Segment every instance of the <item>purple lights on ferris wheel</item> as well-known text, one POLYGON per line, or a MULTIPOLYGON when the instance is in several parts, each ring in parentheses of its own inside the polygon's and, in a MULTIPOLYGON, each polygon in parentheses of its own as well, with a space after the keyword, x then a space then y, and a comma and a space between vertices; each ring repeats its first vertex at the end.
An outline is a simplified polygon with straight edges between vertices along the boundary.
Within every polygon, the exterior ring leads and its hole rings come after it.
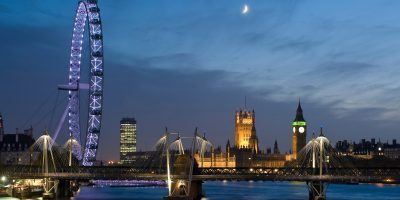
POLYGON ((96 0, 84 0, 79 2, 75 18, 71 46, 69 77, 69 81, 68 86, 61 87, 69 91, 68 117, 69 131, 70 135, 79 143, 81 143, 80 114, 79 90, 86 87, 89 91, 89 97, 88 124, 86 136, 86 140, 85 149, 82 157, 82 151, 74 152, 75 156, 80 160, 84 157, 82 162, 84 166, 91 166, 96 159, 96 155, 98 146, 101 125, 103 92, 103 42, 102 29, 100 15, 96 0), (82 51, 84 34, 86 25, 86 21, 88 21, 89 27, 88 33, 90 42, 90 78, 88 86, 80 83, 80 74, 82 59, 82 51))

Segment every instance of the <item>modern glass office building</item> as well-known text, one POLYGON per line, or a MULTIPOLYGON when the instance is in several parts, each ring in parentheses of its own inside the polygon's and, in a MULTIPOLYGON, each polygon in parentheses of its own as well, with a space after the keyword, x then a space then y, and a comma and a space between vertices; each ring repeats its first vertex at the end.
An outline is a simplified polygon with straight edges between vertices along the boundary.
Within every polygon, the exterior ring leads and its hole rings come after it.
POLYGON ((137 131, 136 120, 133 118, 123 118, 120 122, 120 160, 121 164, 126 165, 133 164, 135 160, 134 153, 135 151, 136 153, 136 145, 137 131))

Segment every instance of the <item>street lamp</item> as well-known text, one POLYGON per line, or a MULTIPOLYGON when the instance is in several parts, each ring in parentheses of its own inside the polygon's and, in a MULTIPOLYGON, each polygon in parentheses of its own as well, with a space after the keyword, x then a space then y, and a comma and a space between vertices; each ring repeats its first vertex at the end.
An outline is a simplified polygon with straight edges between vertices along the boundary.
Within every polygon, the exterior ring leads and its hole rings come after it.
POLYGON ((7 178, 5 176, 1 176, 1 180, 3 183, 7 181, 7 178))

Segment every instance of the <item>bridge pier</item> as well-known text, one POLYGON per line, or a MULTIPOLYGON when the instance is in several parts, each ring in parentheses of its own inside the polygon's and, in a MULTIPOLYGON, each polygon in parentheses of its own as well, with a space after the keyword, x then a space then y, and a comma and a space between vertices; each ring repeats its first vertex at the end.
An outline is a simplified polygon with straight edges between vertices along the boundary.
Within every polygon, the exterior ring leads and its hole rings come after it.
POLYGON ((59 183, 56 190, 56 196, 59 197, 72 197, 73 195, 71 188, 71 180, 64 179, 60 179, 62 180, 59 180, 59 183))
MULTIPOLYGON (((171 194, 163 199, 165 200, 199 200, 203 197, 202 184, 202 180, 192 180, 181 178, 183 179, 178 179, 172 180, 171 187, 171 194)), ((181 176, 187 178, 190 170, 191 160, 190 156, 185 154, 181 154, 183 155, 179 155, 174 164, 174 176, 181 176)), ((193 162, 194 168, 193 172, 197 171, 198 167, 196 161, 193 162)))
POLYGON ((327 184, 321 181, 309 181, 311 182, 307 182, 308 187, 309 191, 309 200, 326 200, 326 192, 327 184))
POLYGON ((58 182, 59 181, 54 181, 49 178, 44 178, 44 191, 42 195, 43 199, 53 199, 55 198, 56 190, 55 190, 57 186, 58 182))

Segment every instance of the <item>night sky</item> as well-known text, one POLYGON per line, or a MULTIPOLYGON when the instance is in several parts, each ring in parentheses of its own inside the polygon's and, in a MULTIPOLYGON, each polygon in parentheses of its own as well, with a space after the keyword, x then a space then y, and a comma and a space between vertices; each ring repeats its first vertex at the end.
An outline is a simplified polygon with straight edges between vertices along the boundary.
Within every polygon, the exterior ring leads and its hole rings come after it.
MULTIPOLYGON (((339 0, 331 1, 309 0, 201 0, 197 1, 173 0, 99 0, 103 24, 105 65, 104 117, 98 159, 119 159, 119 122, 122 117, 136 117, 138 124, 138 149, 151 150, 166 125, 172 131, 191 136, 196 126, 215 144, 225 146, 227 139, 234 140, 234 111, 244 105, 244 100, 247 95, 247 107, 256 111, 256 126, 261 149, 266 150, 277 139, 282 152, 289 151, 291 144, 291 122, 294 118, 299 96, 302 103, 305 117, 309 125, 308 136, 322 125, 331 142, 344 139, 358 141, 363 138, 379 138, 383 141, 398 139, 400 112, 400 1, 372 0, 339 0), (244 3, 250 7, 250 13, 241 14, 244 3)), ((24 129, 33 126, 36 138, 46 127, 53 132, 66 104, 67 94, 57 90, 57 85, 67 83, 69 57, 73 22, 77 0, 1 0, 0 5, 0 110, 5 120, 6 133, 14 133, 16 128, 24 129)), ((57 141, 62 144, 68 135, 65 126, 57 141)), ((83 68, 83 77, 87 77, 88 68, 83 68)), ((83 91, 81 101, 87 101, 87 97, 83 91)), ((88 110, 84 102, 81 108, 82 112, 88 110)))

